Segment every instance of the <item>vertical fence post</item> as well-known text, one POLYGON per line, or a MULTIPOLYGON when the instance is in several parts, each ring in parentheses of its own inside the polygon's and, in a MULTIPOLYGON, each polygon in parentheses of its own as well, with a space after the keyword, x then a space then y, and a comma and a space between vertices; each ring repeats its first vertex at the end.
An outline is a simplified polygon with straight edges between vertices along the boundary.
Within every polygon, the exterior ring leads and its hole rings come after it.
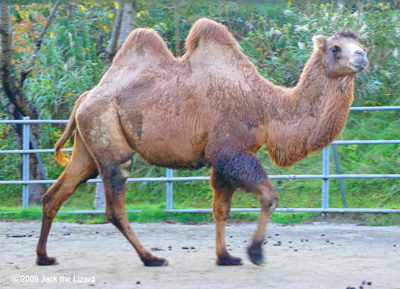
MULTIPOLYGON (((23 150, 25 151, 22 156, 22 180, 24 181, 28 181, 29 179, 29 155, 28 151, 30 147, 29 137, 30 125, 29 123, 23 123, 23 150)), ((22 207, 23 209, 27 209, 29 205, 29 185, 27 184, 23 184, 22 187, 22 207)), ((30 119, 29 117, 22 118, 26 121, 30 119)))
MULTIPOLYGON (((339 161, 338 153, 336 147, 336 145, 332 145, 332 150, 335 162, 336 169, 336 173, 340 175, 341 174, 342 174, 339 161)), ((344 209, 345 208, 347 208, 347 204, 344 187, 343 183, 343 179, 339 178, 338 180, 341 193, 342 201, 344 209)))
MULTIPOLYGON (((166 184, 166 209, 167 211, 172 210, 173 206, 173 183, 172 181, 168 181, 166 184)), ((168 178, 172 178, 173 176, 173 169, 167 168, 166 171, 166 177, 168 178)))
POLYGON ((322 172, 323 176, 322 187, 322 209, 328 209, 329 207, 329 179, 325 177, 329 175, 329 160, 330 148, 328 145, 323 151, 323 159, 322 157, 323 165, 322 172))

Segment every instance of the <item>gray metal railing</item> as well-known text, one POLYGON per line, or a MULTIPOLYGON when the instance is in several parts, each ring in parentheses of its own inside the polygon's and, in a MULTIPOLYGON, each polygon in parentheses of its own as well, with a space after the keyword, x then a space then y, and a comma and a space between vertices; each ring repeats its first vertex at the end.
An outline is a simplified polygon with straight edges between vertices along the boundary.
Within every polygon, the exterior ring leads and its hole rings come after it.
MULTIPOLYGON (((340 168, 338 155, 336 149, 336 145, 365 144, 400 144, 400 140, 356 140, 352 141, 333 141, 332 146, 336 169, 337 174, 330 174, 329 167, 330 147, 324 148, 322 156, 322 175, 269 175, 270 179, 322 179, 322 196, 321 208, 277 208, 275 212, 313 212, 330 213, 359 212, 382 213, 391 213, 395 212, 400 213, 400 209, 380 209, 358 208, 347 208, 347 204, 342 179, 349 179, 374 178, 389 178, 400 179, 400 174, 342 174, 340 168), (342 197, 342 201, 344 208, 329 208, 329 183, 330 179, 338 179, 342 197)), ((29 154, 33 153, 37 154, 54 152, 54 149, 37 149, 34 144, 34 149, 30 149, 30 145, 32 141, 30 129, 30 124, 39 124, 48 123, 52 124, 67 123, 69 120, 30 120, 27 116, 22 120, 0 120, 0 124, 23 124, 23 150, 0 150, 0 154, 22 154, 22 180, 1 180, 0 183, 4 185, 15 184, 22 185, 22 208, 28 208, 29 204, 29 184, 50 184, 55 182, 55 180, 29 180, 29 154)), ((166 182, 166 211, 171 212, 182 212, 197 213, 212 212, 212 209, 173 209, 173 182, 182 181, 208 181, 211 177, 173 177, 173 169, 166 169, 166 177, 146 178, 128 178, 127 182, 166 182)), ((400 110, 400 106, 392 106, 388 107, 352 107, 350 111, 371 111, 400 110)), ((73 211, 60 211, 60 213, 104 213, 104 210, 75 210, 73 211)), ((261 209, 245 208, 234 208, 230 211, 237 212, 257 212, 261 209)), ((96 183, 101 182, 101 179, 90 179, 87 183, 96 183)), ((140 212, 140 210, 127 210, 130 212, 140 212)), ((63 149, 63 151, 72 151, 72 149, 63 149)))

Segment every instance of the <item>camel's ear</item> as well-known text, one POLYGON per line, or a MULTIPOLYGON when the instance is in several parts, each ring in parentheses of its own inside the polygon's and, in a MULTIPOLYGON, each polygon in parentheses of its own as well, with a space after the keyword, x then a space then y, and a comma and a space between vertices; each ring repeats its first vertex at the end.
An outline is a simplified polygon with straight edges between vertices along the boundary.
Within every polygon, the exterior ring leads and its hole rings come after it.
POLYGON ((314 50, 319 50, 323 51, 325 46, 326 40, 325 36, 321 35, 317 35, 312 38, 314 47, 314 50))

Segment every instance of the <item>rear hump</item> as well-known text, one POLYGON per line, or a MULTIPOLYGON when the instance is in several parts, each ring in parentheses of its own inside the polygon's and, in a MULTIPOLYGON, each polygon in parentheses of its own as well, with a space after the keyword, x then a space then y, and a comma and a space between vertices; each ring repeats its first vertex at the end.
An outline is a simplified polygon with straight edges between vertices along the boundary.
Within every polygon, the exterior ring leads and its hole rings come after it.
POLYGON ((192 27, 186 40, 185 45, 188 54, 191 55, 198 45, 201 38, 217 42, 224 45, 227 45, 234 49, 237 49, 236 41, 225 25, 221 24, 206 18, 202 18, 195 22, 195 23, 192 27))

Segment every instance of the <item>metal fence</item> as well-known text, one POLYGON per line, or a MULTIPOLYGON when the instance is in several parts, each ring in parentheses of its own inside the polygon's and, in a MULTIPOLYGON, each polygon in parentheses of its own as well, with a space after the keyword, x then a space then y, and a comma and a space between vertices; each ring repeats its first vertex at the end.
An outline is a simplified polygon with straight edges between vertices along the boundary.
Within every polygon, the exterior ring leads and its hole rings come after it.
MULTIPOLYGON (((322 179, 322 183, 321 208, 277 208, 275 212, 312 212, 331 213, 358 212, 381 213, 400 213, 400 209, 380 209, 358 208, 348 208, 343 183, 343 179, 389 178, 400 179, 400 174, 342 174, 340 168, 336 145, 347 145, 358 144, 367 145, 400 144, 400 140, 355 140, 353 141, 334 141, 331 146, 335 162, 336 170, 336 174, 330 174, 329 167, 330 147, 324 148, 322 156, 322 174, 314 175, 269 175, 270 179, 322 179), (329 181, 332 179, 338 179, 342 198, 343 208, 329 208, 329 181)), ((48 124, 67 123, 67 120, 29 120, 29 116, 21 120, 0 120, 0 124, 23 124, 23 150, 0 150, 0 154, 22 154, 22 180, 0 180, 0 185, 4 185, 17 184, 22 185, 22 208, 28 208, 29 204, 29 184, 44 184, 48 185, 55 182, 55 180, 47 180, 46 173, 42 162, 41 161, 40 153, 45 153, 54 152, 54 149, 39 149, 33 141, 30 125, 48 123, 48 124), (29 180, 29 154, 36 153, 45 179, 43 180, 29 180), (29 149, 31 145, 33 149, 29 149)), ((185 212, 196 213, 211 212, 211 209, 173 209, 173 182, 186 181, 207 181, 211 177, 173 177, 173 169, 166 169, 166 177, 146 178, 128 178, 127 182, 166 182, 166 212, 185 212)), ((400 110, 400 106, 390 106, 386 107, 352 107, 350 111, 375 111, 400 110)), ((60 213, 104 213, 104 210, 76 210, 74 211, 60 211, 60 213)), ((232 208, 231 211, 236 212, 257 212, 261 209, 247 208, 232 208)), ((101 182, 101 179, 90 179, 87 183, 96 183, 101 182)), ((129 212, 140 212, 140 210, 126 210, 129 212)), ((72 149, 62 149, 65 151, 72 151, 72 149)))

